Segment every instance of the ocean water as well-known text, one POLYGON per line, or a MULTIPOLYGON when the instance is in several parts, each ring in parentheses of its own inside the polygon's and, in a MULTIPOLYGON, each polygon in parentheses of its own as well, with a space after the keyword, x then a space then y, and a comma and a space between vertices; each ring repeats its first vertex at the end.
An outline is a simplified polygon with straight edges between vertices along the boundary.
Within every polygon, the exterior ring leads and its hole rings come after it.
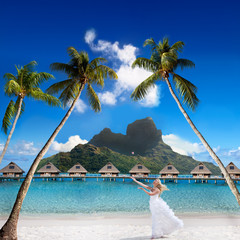
MULTIPOLYGON (((141 190, 137 189, 138 185, 130 181, 122 182, 119 178, 117 182, 103 181, 98 182, 94 179, 87 179, 87 181, 66 181, 32 182, 28 193, 24 201, 21 214, 26 215, 55 214, 74 214, 78 215, 93 214, 145 214, 149 213, 149 196, 141 190)), ((240 215, 240 209, 234 197, 229 188, 226 184, 209 184, 193 183, 189 184, 185 182, 179 183, 165 183, 171 191, 165 191, 161 196, 176 213, 183 214, 223 214, 240 215)), ((21 183, 17 182, 0 182, 0 216, 9 214, 13 205, 19 188, 21 183)), ((151 182, 146 184, 152 186, 151 182)))

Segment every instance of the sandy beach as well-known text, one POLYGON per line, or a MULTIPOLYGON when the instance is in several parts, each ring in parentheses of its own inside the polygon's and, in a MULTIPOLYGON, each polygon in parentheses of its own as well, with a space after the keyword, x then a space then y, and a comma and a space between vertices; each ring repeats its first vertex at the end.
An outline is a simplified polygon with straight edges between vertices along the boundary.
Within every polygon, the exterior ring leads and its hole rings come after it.
MULTIPOLYGON (((56 239, 61 240, 65 239, 78 240, 141 240, 150 239, 151 235, 151 215, 137 216, 90 216, 80 217, 66 215, 68 216, 61 216, 21 217, 18 228, 19 240, 38 240, 42 239, 49 240, 56 239)), ((171 240, 235 240, 240 238, 240 216, 179 216, 184 222, 184 228, 164 238, 171 240)), ((5 218, 1 217, 0 220, 0 224, 3 224, 5 218)))

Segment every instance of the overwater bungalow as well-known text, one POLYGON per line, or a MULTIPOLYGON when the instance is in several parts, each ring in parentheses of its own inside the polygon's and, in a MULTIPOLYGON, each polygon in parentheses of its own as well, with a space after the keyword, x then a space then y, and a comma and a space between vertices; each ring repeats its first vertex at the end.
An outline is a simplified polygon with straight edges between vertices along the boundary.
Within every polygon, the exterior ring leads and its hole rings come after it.
POLYGON ((0 173, 2 173, 2 176, 5 177, 20 177, 22 176, 24 172, 18 165, 13 162, 10 162, 8 165, 0 170, 0 173))
POLYGON ((135 165, 129 172, 131 176, 136 177, 148 177, 150 172, 150 170, 143 165, 144 164, 139 163, 135 165))
POLYGON ((169 163, 158 173, 161 174, 161 177, 176 178, 178 177, 179 171, 170 163, 169 163))
POLYGON ((37 173, 40 173, 40 176, 57 176, 61 171, 50 162, 48 162, 48 163, 38 170, 37 173))
POLYGON ((80 163, 76 163, 74 166, 67 171, 69 174, 69 176, 86 176, 87 171, 80 163))
POLYGON ((212 173, 201 161, 191 172, 191 174, 192 174, 194 178, 209 178, 212 173))
POLYGON ((232 178, 240 178, 240 169, 232 162, 231 162, 227 165, 226 169, 228 173, 229 173, 232 178))
POLYGON ((101 175, 102 176, 118 176, 120 172, 111 162, 108 162, 105 166, 98 171, 101 175))

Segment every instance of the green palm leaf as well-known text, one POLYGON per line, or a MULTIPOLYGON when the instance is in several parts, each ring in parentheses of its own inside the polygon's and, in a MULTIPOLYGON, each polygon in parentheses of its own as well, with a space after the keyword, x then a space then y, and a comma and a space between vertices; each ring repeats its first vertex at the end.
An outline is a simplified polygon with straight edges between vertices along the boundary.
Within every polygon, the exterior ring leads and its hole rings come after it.
POLYGON ((142 68, 148 71, 156 72, 159 68, 159 64, 156 62, 150 59, 145 58, 141 57, 137 58, 132 64, 132 68, 133 68, 137 67, 142 68))
POLYGON ((59 98, 61 101, 63 105, 63 107, 66 107, 70 101, 72 101, 76 96, 76 86, 74 82, 73 82, 67 86, 62 92, 59 98))
POLYGON ((56 94, 63 90, 64 89, 70 84, 74 81, 71 79, 66 79, 68 80, 61 81, 54 84, 49 87, 46 91, 46 93, 51 94, 56 94))
POLYGON ((192 60, 184 59, 178 59, 175 67, 173 68, 176 69, 178 67, 182 68, 180 69, 183 70, 185 68, 194 68, 195 66, 194 62, 190 61, 192 60))
POLYGON ((157 50, 158 45, 156 43, 153 38, 149 38, 151 39, 146 39, 143 45, 145 47, 146 46, 150 46, 151 48, 152 53, 153 51, 157 50))
POLYGON ((157 80, 161 78, 160 77, 159 73, 155 73, 153 74, 137 86, 131 95, 131 98, 135 101, 143 99, 147 94, 149 91, 154 85, 157 80))
POLYGON ((71 65, 63 63, 56 63, 58 62, 54 63, 50 65, 50 69, 54 71, 60 71, 64 72, 68 75, 70 75, 74 72, 74 68, 71 65))
POLYGON ((2 130, 3 130, 6 135, 7 133, 7 132, 12 123, 12 119, 14 118, 16 110, 15 107, 15 102, 12 100, 11 100, 8 105, 8 106, 4 115, 4 117, 2 121, 2 130))
POLYGON ((88 84, 87 87, 87 95, 89 102, 90 105, 92 109, 96 112, 102 111, 101 110, 101 106, 100 101, 96 93, 90 84, 88 84))
POLYGON ((55 97, 49 94, 42 92, 43 91, 39 88, 34 88, 29 92, 28 97, 30 97, 36 100, 40 100, 47 103, 50 106, 60 106, 61 104, 61 103, 58 98, 55 97))
POLYGON ((173 76, 173 80, 175 84, 177 91, 178 89, 179 94, 183 101, 183 103, 186 103, 188 107, 194 111, 199 101, 199 100, 196 95, 197 89, 197 87, 187 80, 180 76, 174 73, 173 76))
POLYGON ((18 82, 14 80, 11 80, 7 82, 4 87, 5 93, 6 95, 11 96, 16 95, 16 97, 21 90, 21 86, 18 83, 18 82))

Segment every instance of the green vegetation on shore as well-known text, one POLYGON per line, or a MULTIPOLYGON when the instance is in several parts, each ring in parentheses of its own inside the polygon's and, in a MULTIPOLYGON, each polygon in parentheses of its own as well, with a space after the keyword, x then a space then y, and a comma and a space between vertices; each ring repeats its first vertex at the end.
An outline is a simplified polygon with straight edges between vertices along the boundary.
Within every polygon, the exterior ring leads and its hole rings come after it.
MULTIPOLYGON (((172 151, 171 148, 160 151, 154 150, 151 155, 147 156, 129 156, 115 152, 110 149, 106 147, 96 147, 90 144, 84 144, 86 145, 79 144, 69 152, 62 152, 47 158, 43 159, 40 163, 38 169, 40 168, 48 162, 51 162, 58 168, 63 172, 67 172, 70 168, 78 162, 84 166, 88 172, 93 173, 97 173, 107 162, 111 162, 118 168, 121 173, 128 173, 129 171, 136 163, 140 162, 146 166, 150 170, 152 174, 158 174, 163 167, 170 162, 179 170, 180 174, 190 174, 190 172, 199 162, 190 157, 181 155, 172 151)), ((220 173, 219 168, 211 163, 204 162, 205 165, 211 170, 214 175, 219 175, 220 173)))

